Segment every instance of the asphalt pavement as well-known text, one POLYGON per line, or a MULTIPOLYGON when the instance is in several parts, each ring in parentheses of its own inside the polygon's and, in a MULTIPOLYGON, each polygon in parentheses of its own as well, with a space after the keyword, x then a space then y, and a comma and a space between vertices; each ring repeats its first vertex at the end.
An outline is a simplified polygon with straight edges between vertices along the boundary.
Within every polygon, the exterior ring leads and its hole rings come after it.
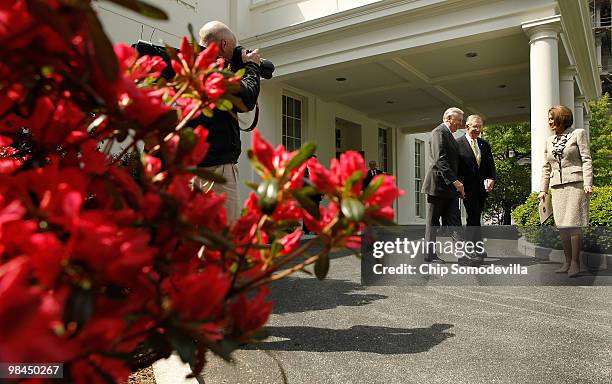
MULTIPOLYGON (((333 257, 328 278, 323 282, 302 273, 279 282, 273 288, 274 312, 266 328, 269 337, 259 344, 246 345, 234 353, 234 363, 229 364, 211 355, 203 379, 207 384, 222 383, 544 383, 612 383, 612 287, 568 286, 481 287, 477 286, 448 287, 440 286, 385 286, 365 287, 361 285, 359 259, 349 254, 333 257)), ((556 264, 538 263, 528 268, 559 268, 556 264)))

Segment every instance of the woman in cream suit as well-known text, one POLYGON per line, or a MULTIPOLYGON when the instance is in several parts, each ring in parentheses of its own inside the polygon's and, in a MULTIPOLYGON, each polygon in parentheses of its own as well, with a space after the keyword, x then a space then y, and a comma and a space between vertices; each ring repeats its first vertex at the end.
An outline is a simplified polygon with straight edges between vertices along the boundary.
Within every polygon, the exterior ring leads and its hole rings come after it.
POLYGON ((573 119, 572 111, 565 106, 559 105, 550 109, 548 113, 548 125, 556 133, 548 138, 545 147, 545 161, 542 171, 541 185, 539 198, 542 202, 550 186, 552 196, 553 216, 560 233, 564 251, 565 261, 558 273, 568 273, 568 277, 574 277, 580 273, 588 270, 581 257, 582 235, 581 227, 586 227, 588 223, 589 197, 592 192, 593 176, 591 155, 588 146, 588 141, 584 129, 572 129, 573 119))

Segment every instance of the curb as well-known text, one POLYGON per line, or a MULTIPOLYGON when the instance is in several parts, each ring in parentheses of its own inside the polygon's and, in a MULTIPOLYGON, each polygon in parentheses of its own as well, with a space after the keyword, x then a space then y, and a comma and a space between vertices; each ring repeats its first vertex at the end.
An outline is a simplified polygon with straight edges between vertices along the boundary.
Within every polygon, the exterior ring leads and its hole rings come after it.
MULTIPOLYGON (((554 249, 542 247, 527 241, 524 236, 518 239, 517 249, 522 255, 534 257, 540 260, 558 263, 563 263, 565 258, 563 250, 554 249)), ((608 266, 608 263, 612 263, 612 255, 608 254, 602 254, 583 251, 581 256, 586 257, 586 263, 589 267, 601 270, 606 270, 608 266)))

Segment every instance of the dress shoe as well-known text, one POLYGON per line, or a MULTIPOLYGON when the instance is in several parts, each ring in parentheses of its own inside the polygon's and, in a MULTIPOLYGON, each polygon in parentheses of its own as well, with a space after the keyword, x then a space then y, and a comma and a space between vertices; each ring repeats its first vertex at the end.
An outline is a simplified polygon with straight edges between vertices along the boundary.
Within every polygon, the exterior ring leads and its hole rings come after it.
POLYGON ((436 255, 432 255, 434 256, 426 257, 425 256, 424 261, 427 263, 441 264, 445 263, 445 261, 441 259, 436 255))
POLYGON ((466 256, 459 258, 457 261, 459 265, 468 266, 477 266, 482 264, 482 261, 478 258, 474 258, 466 256))

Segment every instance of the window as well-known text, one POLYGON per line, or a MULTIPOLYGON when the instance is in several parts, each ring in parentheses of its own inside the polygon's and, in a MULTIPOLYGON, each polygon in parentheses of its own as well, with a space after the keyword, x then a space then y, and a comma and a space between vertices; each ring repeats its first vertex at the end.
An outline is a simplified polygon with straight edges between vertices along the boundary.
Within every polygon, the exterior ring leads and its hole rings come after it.
POLYGON ((425 218, 425 195, 421 191, 423 181, 424 173, 424 142, 420 140, 415 140, 415 213, 416 217, 425 218))
POLYGON ((289 96, 283 95, 282 104, 282 143, 288 151, 293 151, 299 149, 302 144, 302 128, 303 124, 302 113, 302 100, 289 96))
POLYGON ((389 172, 389 140, 388 136, 389 130, 386 128, 378 128, 378 152, 379 156, 378 163, 380 169, 385 172, 389 172))

